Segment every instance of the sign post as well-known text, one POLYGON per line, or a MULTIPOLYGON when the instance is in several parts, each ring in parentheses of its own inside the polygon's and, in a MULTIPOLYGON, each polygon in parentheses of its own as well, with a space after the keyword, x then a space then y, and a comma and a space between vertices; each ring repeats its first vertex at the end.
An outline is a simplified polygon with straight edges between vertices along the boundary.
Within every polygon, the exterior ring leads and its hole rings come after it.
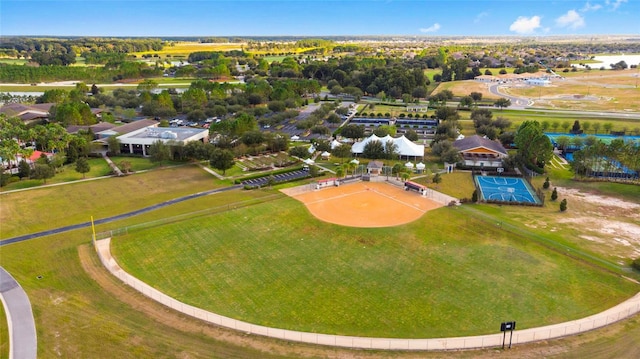
POLYGON ((500 329, 503 333, 503 338, 502 349, 504 349, 506 336, 506 332, 510 330, 510 339, 509 348, 511 348, 513 332, 514 329, 515 331, 516 324, 515 320, 510 322, 505 322, 501 323, 501 327, 500 329))

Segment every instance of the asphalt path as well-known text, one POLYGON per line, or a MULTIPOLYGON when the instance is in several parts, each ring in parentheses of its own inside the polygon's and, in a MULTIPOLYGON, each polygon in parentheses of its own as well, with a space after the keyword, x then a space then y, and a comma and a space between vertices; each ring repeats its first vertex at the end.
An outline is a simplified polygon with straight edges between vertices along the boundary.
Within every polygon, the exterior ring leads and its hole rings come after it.
MULTIPOLYGON (((158 204, 122 214, 110 217, 95 220, 94 224, 103 224, 131 217, 171 205, 177 203, 196 198, 202 197, 208 195, 232 190, 242 188, 242 185, 235 185, 233 186, 227 187, 201 192, 163 202, 158 204)), ((74 230, 91 226, 91 222, 86 222, 78 224, 71 225, 45 231, 28 234, 7 239, 0 241, 0 246, 2 246, 27 240, 74 230)))
POLYGON ((499 83, 492 83, 489 87, 489 92, 497 96, 509 99, 512 104, 509 108, 518 109, 523 109, 526 107, 533 105, 533 101, 527 98, 522 98, 509 95, 502 93, 499 88, 501 84, 499 83))
POLYGON ((29 299, 23 289, 7 271, 2 267, 0 267, 0 298, 4 306, 8 325, 9 342, 9 358, 18 359, 32 359, 37 357, 37 337, 34 318, 29 299))

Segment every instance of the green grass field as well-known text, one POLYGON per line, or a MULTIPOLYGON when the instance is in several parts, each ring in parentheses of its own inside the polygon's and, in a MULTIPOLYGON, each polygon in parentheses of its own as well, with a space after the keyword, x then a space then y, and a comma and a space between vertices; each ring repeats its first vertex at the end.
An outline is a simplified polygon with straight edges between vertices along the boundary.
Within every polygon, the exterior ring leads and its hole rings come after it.
POLYGON ((148 51, 132 53, 134 55, 140 57, 144 55, 158 55, 158 58, 152 58, 154 61, 159 58, 171 60, 173 58, 186 58, 191 53, 201 51, 221 51, 240 50, 244 44, 240 43, 231 44, 225 43, 203 43, 184 41, 176 41, 164 46, 162 50, 158 51, 148 51))
MULTIPOLYGON (((509 119, 512 124, 509 130, 516 130, 522 122, 529 121, 548 122, 550 126, 547 130, 549 132, 565 132, 561 125, 566 122, 571 126, 577 120, 582 124, 589 122, 591 126, 587 134, 594 134, 593 124, 598 123, 600 124, 599 134, 606 134, 603 128, 605 123, 612 123, 612 131, 620 131, 625 130, 629 132, 637 130, 640 130, 640 120, 619 118, 590 117, 586 115, 573 115, 569 113, 553 113, 541 111, 529 110, 525 111, 508 109, 502 110, 495 108, 490 110, 492 110, 493 118, 502 117, 509 119), (554 130, 551 126, 555 121, 559 126, 554 130)), ((476 133, 470 118, 471 111, 460 111, 461 119, 460 124, 462 127, 462 133, 466 135, 472 135, 476 133)), ((572 129, 569 126, 568 130, 572 129)))
POLYGON ((114 238, 114 254, 127 271, 180 300, 228 316, 254 323, 281 328, 347 335, 414 337, 462 336, 494 332, 495 323, 506 317, 518 318, 522 329, 586 316, 605 309, 631 296, 638 289, 635 284, 547 249, 528 237, 503 230, 450 207, 427 213, 422 219, 409 225, 379 229, 358 229, 331 225, 317 221, 295 199, 284 199, 205 217, 200 217, 114 238))
MULTIPOLYGON (((55 184, 75 181, 83 179, 83 175, 75 171, 75 164, 70 164, 64 166, 53 178, 47 179, 46 184, 55 184)), ((90 158, 88 162, 90 166, 90 171, 84 175, 86 179, 105 176, 110 174, 111 170, 105 160, 101 158, 90 158)), ((1 188, 0 191, 8 191, 20 189, 36 187, 44 185, 44 180, 24 179, 10 184, 1 188)))
POLYGON ((422 116, 426 114, 430 117, 433 113, 433 111, 414 113, 416 112, 406 112, 406 105, 401 103, 396 104, 398 105, 380 104, 375 104, 373 110, 369 106, 363 111, 365 116, 370 117, 370 113, 378 114, 379 113, 383 114, 389 113, 393 117, 397 117, 403 113, 406 115, 411 114, 413 118, 418 115, 422 118, 422 116))
MULTIPOLYGON (((490 357, 500 354, 494 350, 438 353, 376 352, 306 346, 222 331, 176 314, 143 297, 108 275, 98 263, 95 255, 91 256, 93 265, 120 294, 116 294, 95 282, 80 264, 78 250, 83 248, 89 253, 90 230, 86 228, 3 247, 0 262, 25 288, 32 304, 38 331, 39 357, 144 358, 166 357, 219 358, 285 358, 346 356, 366 358, 440 358, 444 356, 453 358, 490 357), (139 299, 134 304, 124 301, 121 296, 127 294, 139 299), (158 316, 148 315, 149 308, 157 308, 158 316), (36 275, 43 275, 43 280, 37 280, 36 275)), ((57 227, 60 222, 48 208, 61 208, 74 213, 79 221, 85 221, 85 214, 104 209, 113 214, 129 210, 133 206, 155 203, 187 193, 192 193, 211 187, 211 178, 198 168, 188 166, 186 173, 165 169, 122 178, 80 183, 59 187, 56 191, 30 190, 16 197, 7 194, 0 196, 0 209, 3 238, 9 237, 4 229, 13 222, 26 221, 24 231, 33 233, 37 229, 57 227)), ((509 353, 522 357, 583 357, 587 358, 620 357, 638 357, 638 348, 634 341, 640 333, 640 318, 636 317, 607 328, 560 340, 516 346, 509 353)), ((210 223, 228 214, 212 215, 222 206, 271 195, 273 191, 235 191, 184 202, 121 221, 97 226, 97 232, 149 223, 165 218, 183 217, 189 213, 198 212, 201 220, 210 223)), ((424 245, 419 239, 411 237, 395 243, 387 243, 384 248, 401 254, 403 244, 424 245)), ((336 244, 329 238, 331 248, 341 245, 353 248, 351 254, 367 253, 356 240, 361 238, 350 238, 351 242, 336 244)), ((483 270, 464 247, 460 253, 470 260, 463 267, 470 272, 483 270)), ((434 246, 443 253, 433 256, 439 258, 454 251, 455 243, 447 239, 447 246, 434 246)), ((446 176, 439 187, 446 192, 466 177, 450 180, 446 176)), ((528 257, 546 259, 545 250, 537 250, 518 256, 518 262, 528 257)), ((315 243, 304 243, 305 248, 325 250, 327 241, 323 238, 315 243)), ((630 193, 615 186, 605 186, 610 191, 625 195, 630 193)), ((519 253, 523 246, 512 249, 501 248, 501 254, 519 253)), ((569 175, 552 173, 555 181, 568 181, 569 175)), ((0 348, 8 349, 8 337, 0 334, 0 348)), ((589 275, 591 270, 579 265, 574 273, 589 275)), ((500 237, 494 245, 498 247, 510 240, 500 237)), ((408 264, 403 257, 398 266, 390 269, 397 270, 408 264)), ((618 293, 626 291, 617 283, 612 283, 618 293)), ((537 269, 541 272, 554 270, 558 267, 537 269)), ((596 277, 603 276, 612 280, 609 276, 598 271, 596 277)), ((364 264, 369 268, 374 267, 373 262, 364 264)), ((76 222, 63 217, 65 223, 76 222)), ((597 189, 601 184, 589 184, 597 189)), ((421 255, 404 253, 408 257, 421 255)), ((272 259, 264 256, 263 263, 272 259)), ((490 241, 488 235, 481 241, 490 241)), ((289 264, 294 258, 286 259, 289 264)))
POLYGON ((27 63, 27 60, 25 59, 8 58, 4 57, 0 57, 0 63, 4 64, 15 65, 23 65, 27 63))
MULTIPOLYGON (((111 174, 111 170, 106 161, 101 158, 89 158, 90 172, 86 173, 85 176, 75 171, 75 164, 69 164, 64 166, 53 178, 47 179, 46 185, 74 182, 79 180, 107 176, 111 174)), ((119 166, 122 161, 127 161, 131 163, 131 170, 135 172, 140 171, 144 171, 160 167, 160 163, 156 163, 152 162, 147 158, 123 156, 112 156, 111 158, 114 163, 119 166)), ((23 180, 12 183, 0 188, 0 192, 44 186, 45 184, 43 180, 22 179, 23 180)), ((183 163, 174 163, 174 165, 179 165, 183 163)))
POLYGON ((88 221, 91 215, 96 219, 127 212, 177 197, 219 187, 219 183, 214 182, 213 177, 198 167, 189 165, 162 169, 156 171, 116 178, 110 178, 89 182, 75 183, 57 187, 44 187, 28 191, 2 194, 0 198, 0 221, 2 225, 1 238, 8 238, 16 236, 88 221))

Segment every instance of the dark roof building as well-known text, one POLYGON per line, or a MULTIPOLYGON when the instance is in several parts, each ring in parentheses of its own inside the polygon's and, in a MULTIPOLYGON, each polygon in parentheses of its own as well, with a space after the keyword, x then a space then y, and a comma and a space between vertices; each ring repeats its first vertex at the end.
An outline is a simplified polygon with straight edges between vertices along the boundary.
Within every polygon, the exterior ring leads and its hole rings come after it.
POLYGON ((88 126, 84 125, 72 125, 67 127, 66 130, 69 134, 76 134, 80 131, 87 131, 90 129, 95 134, 107 130, 114 128, 116 125, 112 123, 106 122, 100 122, 93 125, 88 126))
POLYGON ((452 144, 460 153, 463 158, 464 165, 470 167, 493 168, 502 167, 502 159, 508 156, 506 149, 498 142, 476 135, 457 140, 452 144))
POLYGON ((26 123, 30 123, 35 122, 41 120, 45 120, 49 118, 49 112, 54 103, 49 103, 28 105, 19 103, 12 103, 5 105, 0 108, 0 113, 4 114, 8 117, 18 117, 26 123))

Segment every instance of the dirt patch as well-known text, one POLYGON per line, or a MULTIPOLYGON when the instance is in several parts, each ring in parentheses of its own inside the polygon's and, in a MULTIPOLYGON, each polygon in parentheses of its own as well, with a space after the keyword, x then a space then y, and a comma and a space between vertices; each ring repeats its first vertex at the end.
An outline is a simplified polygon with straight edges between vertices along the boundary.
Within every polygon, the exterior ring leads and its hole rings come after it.
POLYGON ((580 198, 580 200, 601 206, 607 207, 636 210, 632 213, 634 213, 636 218, 640 218, 640 204, 630 202, 615 198, 597 195, 590 193, 581 192, 580 190, 576 189, 569 188, 557 187, 559 194, 580 198))
POLYGON ((336 224, 354 227, 388 227, 408 223, 418 219, 427 211, 443 206, 438 203, 413 191, 407 191, 387 183, 365 182, 358 182, 352 184, 342 185, 338 187, 332 187, 300 193, 296 190, 281 190, 285 193, 302 202, 314 216, 323 221, 336 224))
POLYGON ((588 241, 609 247, 611 251, 621 257, 630 258, 640 257, 640 204, 610 197, 588 193, 575 189, 557 187, 559 198, 566 198, 568 202, 577 204, 576 209, 568 212, 569 216, 558 219, 558 223, 569 224, 574 224, 581 227, 583 234, 579 237, 588 241))

